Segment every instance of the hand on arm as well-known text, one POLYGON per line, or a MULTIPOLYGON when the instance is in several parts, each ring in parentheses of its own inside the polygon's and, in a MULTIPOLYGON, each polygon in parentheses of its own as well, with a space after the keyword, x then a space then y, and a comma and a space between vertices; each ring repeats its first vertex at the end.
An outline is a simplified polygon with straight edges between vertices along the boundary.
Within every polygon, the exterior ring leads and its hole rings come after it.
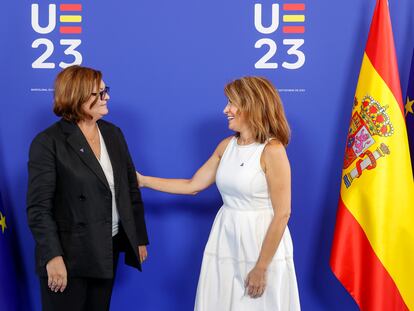
POLYGON ((139 188, 143 188, 144 186, 144 179, 146 176, 141 175, 137 170, 136 172, 136 176, 139 188))
POLYGON ((170 179, 146 176, 141 175, 140 173, 136 173, 138 181, 140 187, 147 187, 159 191, 177 194, 196 194, 210 186, 215 180, 216 172, 222 155, 230 139, 231 138, 226 138, 219 144, 214 152, 211 156, 194 175, 191 179, 170 179))
POLYGON ((264 164, 267 183, 270 197, 274 211, 274 216, 264 239, 259 257, 255 267, 249 273, 246 280, 246 286, 248 290, 248 294, 253 298, 259 297, 263 294, 265 287, 265 276, 267 268, 276 252, 288 222, 290 216, 291 206, 291 182, 290 167, 284 146, 276 142, 270 141, 263 152, 262 159, 264 164))

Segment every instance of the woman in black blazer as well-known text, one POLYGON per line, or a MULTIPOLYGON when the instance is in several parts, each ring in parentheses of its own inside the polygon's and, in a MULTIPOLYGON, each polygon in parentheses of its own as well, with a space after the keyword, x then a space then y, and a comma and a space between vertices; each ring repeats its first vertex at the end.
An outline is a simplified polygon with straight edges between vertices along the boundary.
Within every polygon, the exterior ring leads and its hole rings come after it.
POLYGON ((34 237, 36 246, 36 269, 40 279, 43 310, 108 310, 110 301, 119 252, 125 252, 125 263, 141 270, 141 264, 147 257, 146 246, 148 242, 142 199, 137 184, 134 165, 132 161, 123 135, 120 129, 114 125, 100 119, 109 112, 107 106, 109 88, 105 84, 100 71, 80 66, 71 66, 59 73, 55 82, 54 113, 63 118, 36 136, 31 145, 29 157, 29 181, 27 197, 27 212, 29 225, 34 237))

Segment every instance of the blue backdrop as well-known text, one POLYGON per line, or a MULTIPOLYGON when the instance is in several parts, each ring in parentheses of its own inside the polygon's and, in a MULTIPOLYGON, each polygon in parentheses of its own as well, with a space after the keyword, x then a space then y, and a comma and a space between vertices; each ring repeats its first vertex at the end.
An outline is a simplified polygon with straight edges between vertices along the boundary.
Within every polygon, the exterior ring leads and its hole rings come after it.
MULTIPOLYGON (((15 233, 23 264, 17 277, 27 296, 28 304, 24 309, 40 310, 38 280, 34 273, 33 240, 27 225, 25 210, 28 147, 35 134, 57 120, 51 111, 53 80, 60 68, 59 64, 82 60, 82 64, 103 70, 105 81, 111 88, 108 119, 123 128, 137 168, 143 173, 168 177, 190 177, 209 156, 222 138, 230 134, 222 111, 226 103, 222 88, 229 80, 246 75, 260 75, 268 77, 280 90, 292 131, 292 141, 288 148, 293 177, 292 217, 289 224, 292 233, 302 310, 357 310, 356 305, 331 272, 328 264, 334 226, 344 148, 354 94, 375 0, 319 1, 302 0, 292 2, 305 4, 304 10, 290 11, 284 5, 293 1, 250 0, 246 1, 226 0, 138 1, 85 1, 15 0, 2 3, 0 65, 1 98, 0 133, 0 168, 1 192, 13 223, 7 225, 15 233), (259 32, 255 26, 255 3, 262 3, 262 26, 275 28, 259 32), (289 23, 283 15, 304 15, 304 22, 289 23), (65 23, 66 15, 81 15, 81 21, 65 23), (289 56, 292 39, 300 46, 289 56), (82 4, 81 12, 77 6, 67 8, 60 4, 82 4), (272 4, 280 4, 275 8, 272 20, 272 4)), ((112 310, 192 310, 203 250, 216 212, 222 203, 215 186, 194 197, 163 194, 143 189, 150 240, 149 257, 142 273, 120 264, 112 302, 112 310)), ((405 94, 411 54, 414 43, 414 2, 410 0, 389 0, 402 86, 405 94)))

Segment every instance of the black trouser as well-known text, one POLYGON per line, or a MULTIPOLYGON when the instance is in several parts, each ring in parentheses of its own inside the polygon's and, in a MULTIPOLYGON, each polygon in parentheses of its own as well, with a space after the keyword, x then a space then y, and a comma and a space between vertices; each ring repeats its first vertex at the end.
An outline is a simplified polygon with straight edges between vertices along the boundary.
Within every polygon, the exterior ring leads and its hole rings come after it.
POLYGON ((40 282, 42 305, 42 310, 47 311, 100 311, 109 310, 112 291, 115 277, 116 269, 120 251, 124 251, 124 244, 125 234, 123 231, 121 226, 119 226, 119 233, 112 238, 113 246, 114 279, 84 278, 81 277, 75 278, 68 277, 68 284, 64 292, 52 292, 48 286, 48 280, 45 276, 40 278, 40 282))

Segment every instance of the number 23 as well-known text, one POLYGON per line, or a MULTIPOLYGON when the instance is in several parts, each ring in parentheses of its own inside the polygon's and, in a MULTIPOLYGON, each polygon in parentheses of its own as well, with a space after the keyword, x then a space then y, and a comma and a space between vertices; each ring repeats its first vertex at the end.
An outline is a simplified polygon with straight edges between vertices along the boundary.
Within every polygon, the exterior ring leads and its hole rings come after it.
MULTIPOLYGON (((276 42, 268 38, 264 38, 257 41, 254 48, 260 48, 264 45, 270 46, 268 52, 255 63, 255 68, 260 69, 277 69, 279 65, 275 62, 267 62, 276 54, 277 48, 276 42)), ((291 45, 287 52, 288 55, 293 55, 297 57, 297 61, 293 63, 285 62, 282 63, 282 67, 288 69, 297 69, 303 66, 305 62, 305 54, 298 49, 304 44, 304 39, 284 39, 283 42, 284 45, 291 45)))
MULTIPOLYGON (((53 42, 48 39, 44 38, 40 38, 35 40, 32 44, 32 48, 37 48, 42 45, 46 45, 46 49, 42 55, 35 60, 32 64, 32 68, 41 69, 51 69, 55 68, 55 63, 51 62, 46 62, 47 59, 53 54, 54 48, 53 42)), ((65 55, 71 55, 74 57, 74 61, 71 63, 66 63, 62 61, 59 63, 59 67, 64 68, 73 65, 80 65, 82 62, 82 56, 80 52, 75 49, 81 44, 81 40, 77 39, 60 39, 60 45, 65 46, 69 46, 64 52, 65 55)))

